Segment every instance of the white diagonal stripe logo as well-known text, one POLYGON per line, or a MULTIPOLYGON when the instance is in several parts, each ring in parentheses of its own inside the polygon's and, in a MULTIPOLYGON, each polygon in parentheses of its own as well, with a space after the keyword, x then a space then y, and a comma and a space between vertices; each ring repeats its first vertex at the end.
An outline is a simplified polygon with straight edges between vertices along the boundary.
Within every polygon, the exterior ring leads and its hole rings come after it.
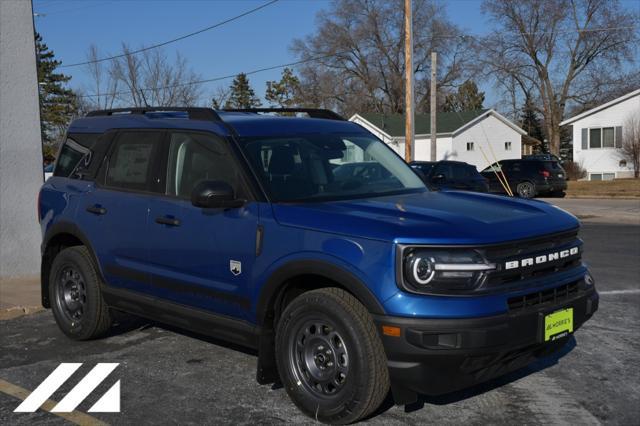
POLYGON ((52 412, 72 412, 115 368, 120 364, 116 363, 98 363, 52 410, 52 412))
MULTIPOLYGON (((54 393, 63 385, 66 381, 82 364, 78 363, 61 363, 13 412, 34 412, 54 393)), ((98 363, 50 412, 72 412, 79 405, 120 363, 98 363)), ((103 407, 105 412, 119 412, 120 396, 120 380, 117 381, 90 410, 94 412, 101 412, 103 407)))
POLYGON ((62 363, 13 411, 16 412, 34 412, 83 364, 79 363, 62 363))

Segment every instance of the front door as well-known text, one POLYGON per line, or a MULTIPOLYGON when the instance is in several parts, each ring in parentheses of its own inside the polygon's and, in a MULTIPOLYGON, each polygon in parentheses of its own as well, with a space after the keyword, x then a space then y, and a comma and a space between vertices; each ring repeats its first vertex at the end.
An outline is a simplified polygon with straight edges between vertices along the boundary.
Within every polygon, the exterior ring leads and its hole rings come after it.
POLYGON ((202 180, 222 181, 232 185, 238 198, 247 198, 248 191, 239 166, 227 141, 208 133, 176 131, 169 134, 165 150, 166 160, 165 195, 151 200, 149 215, 149 237, 152 283, 157 295, 170 301, 212 311, 221 314, 241 318, 250 306, 248 290, 256 254, 256 236, 258 224, 258 203, 249 201, 241 208, 221 209, 208 209, 192 206, 190 199, 193 188, 202 180))

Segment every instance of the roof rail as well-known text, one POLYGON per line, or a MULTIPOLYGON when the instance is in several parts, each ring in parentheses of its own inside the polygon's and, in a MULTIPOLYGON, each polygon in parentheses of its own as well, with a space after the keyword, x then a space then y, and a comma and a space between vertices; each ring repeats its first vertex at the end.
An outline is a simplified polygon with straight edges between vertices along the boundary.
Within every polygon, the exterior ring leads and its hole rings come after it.
POLYGON ((100 110, 92 111, 87 113, 85 117, 110 116, 120 114, 134 114, 143 115, 147 113, 162 112, 186 112, 190 120, 218 121, 222 121, 219 115, 211 108, 197 107, 136 107, 134 108, 123 108, 100 110))
POLYGON ((320 118, 325 119, 345 121, 345 118, 338 114, 330 110, 326 109, 304 108, 243 108, 239 109, 224 109, 220 111, 231 112, 262 113, 305 113, 312 118, 320 118))

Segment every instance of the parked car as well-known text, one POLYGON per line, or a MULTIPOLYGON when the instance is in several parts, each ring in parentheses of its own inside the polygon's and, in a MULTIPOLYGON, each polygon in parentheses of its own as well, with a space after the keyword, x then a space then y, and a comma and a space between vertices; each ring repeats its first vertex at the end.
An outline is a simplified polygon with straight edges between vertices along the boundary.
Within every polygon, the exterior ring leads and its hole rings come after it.
MULTIPOLYGON (((514 370, 562 348, 598 308, 598 293, 582 257, 578 219, 548 204, 458 191, 430 191, 411 168, 383 142, 361 126, 324 110, 262 109, 227 111, 178 107, 97 111, 71 122, 52 177, 43 184, 38 201, 38 215, 43 235, 41 271, 42 304, 51 310, 60 330, 74 340, 98 338, 110 329, 115 311, 123 311, 253 348, 257 354, 257 381, 262 384, 280 381, 297 407, 312 418, 325 423, 351 423, 373 414, 390 391, 397 404, 415 403, 419 394, 439 395, 462 389, 514 370), (309 118, 261 114, 268 111, 307 112, 309 118), (382 179, 357 171, 363 166, 382 179)), ((218 369, 235 368, 220 358, 218 369)))
POLYGON ((410 163, 411 167, 419 172, 427 186, 433 189, 446 189, 465 190, 479 192, 488 192, 489 188, 487 180, 477 171, 476 167, 465 162, 451 161, 428 162, 426 161, 415 161, 410 163))
POLYGON ((511 160, 502 160, 484 169, 481 173, 489 182, 489 188, 490 192, 499 193, 507 193, 496 173, 497 171, 500 176, 504 175, 512 192, 522 198, 533 198, 541 195, 555 197, 564 197, 567 186, 566 181, 566 175, 564 170, 557 161, 530 159, 515 159, 511 160))
POLYGON ((556 161, 560 164, 564 163, 563 162, 561 158, 554 154, 546 153, 543 153, 539 154, 534 154, 526 155, 522 156, 522 159, 543 160, 552 161, 556 161))

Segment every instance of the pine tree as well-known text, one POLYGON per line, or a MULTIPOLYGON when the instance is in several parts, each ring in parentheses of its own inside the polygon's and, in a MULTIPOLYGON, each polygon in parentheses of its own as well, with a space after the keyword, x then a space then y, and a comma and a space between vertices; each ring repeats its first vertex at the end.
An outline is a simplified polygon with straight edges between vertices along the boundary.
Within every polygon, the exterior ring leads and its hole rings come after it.
POLYGON ((36 45, 37 71, 41 110, 41 131, 43 143, 51 145, 56 143, 77 111, 77 98, 74 91, 65 87, 72 77, 54 71, 62 62, 55 59, 55 55, 44 42, 40 34, 36 33, 35 41, 36 45))
POLYGON ((467 80, 459 87, 456 93, 446 95, 443 108, 445 112, 458 112, 476 110, 484 109, 483 104, 485 97, 484 92, 480 92, 475 82, 471 80, 467 80))
POLYGON ((533 102, 530 98, 527 98, 522 108, 520 116, 520 125, 523 130, 527 132, 528 135, 542 142, 544 141, 545 137, 543 127, 537 111, 535 109, 533 102))
POLYGON ((271 105, 273 107, 289 108, 297 105, 298 101, 298 96, 300 88, 300 80, 295 76, 290 68, 284 68, 280 81, 267 81, 267 86, 265 98, 271 105))
POLYGON ((261 102, 256 96, 254 91, 251 87, 246 74, 241 73, 236 76, 231 85, 229 98, 225 104, 225 108, 253 108, 261 106, 261 102))

